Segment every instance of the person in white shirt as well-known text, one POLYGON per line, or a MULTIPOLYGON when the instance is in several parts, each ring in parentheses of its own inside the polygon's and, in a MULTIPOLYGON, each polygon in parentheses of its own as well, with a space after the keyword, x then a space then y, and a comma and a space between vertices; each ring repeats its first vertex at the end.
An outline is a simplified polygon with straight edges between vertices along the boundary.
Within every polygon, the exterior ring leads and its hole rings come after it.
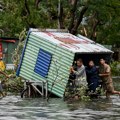
POLYGON ((86 76, 85 65, 84 67, 82 59, 78 59, 76 62, 77 64, 77 68, 75 71, 73 67, 71 67, 70 72, 76 75, 75 82, 75 84, 77 87, 84 86, 82 85, 86 86, 87 84, 86 76))

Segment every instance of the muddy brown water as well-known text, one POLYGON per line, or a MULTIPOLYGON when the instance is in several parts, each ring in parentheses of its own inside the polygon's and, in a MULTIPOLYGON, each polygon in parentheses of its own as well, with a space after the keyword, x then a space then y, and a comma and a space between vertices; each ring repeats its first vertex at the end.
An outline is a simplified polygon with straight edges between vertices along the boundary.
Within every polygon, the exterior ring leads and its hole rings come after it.
MULTIPOLYGON (((48 102, 44 99, 40 98, 32 99, 22 99, 18 96, 10 95, 0 100, 0 120, 120 120, 120 97, 117 95, 111 96, 111 99, 109 100, 105 99, 105 96, 104 96, 99 99, 95 99, 91 101, 87 102, 75 102, 69 103, 65 102, 60 98, 50 98, 49 102, 48 102)), ((118 90, 120 90, 120 79, 115 79, 114 82, 115 88, 118 90)))

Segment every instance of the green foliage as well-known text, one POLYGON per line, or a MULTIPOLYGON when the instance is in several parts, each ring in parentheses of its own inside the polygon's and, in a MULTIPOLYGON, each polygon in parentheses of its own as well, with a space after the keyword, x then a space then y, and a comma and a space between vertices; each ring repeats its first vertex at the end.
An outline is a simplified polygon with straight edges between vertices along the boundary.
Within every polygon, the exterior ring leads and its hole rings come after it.
POLYGON ((15 71, 11 70, 5 70, 7 71, 3 71, 9 76, 11 77, 7 78, 5 76, 1 75, 0 77, 4 91, 13 93, 18 94, 23 90, 23 86, 24 86, 21 78, 20 77, 16 77, 16 75, 15 71))
MULTIPOLYGON (((71 23, 71 13, 73 10, 74 5, 70 1, 74 1, 76 0, 70 0, 68 1, 64 0, 41 0, 38 5, 36 2, 37 0, 1 0, 0 5, 2 6, 2 10, 0 12, 0 29, 4 30, 5 34, 5 36, 12 37, 18 37, 20 32, 25 28, 28 30, 30 27, 35 28, 58 28, 58 18, 59 20, 58 11, 58 3, 60 2, 63 9, 62 20, 63 25, 62 28, 66 28, 68 29, 71 23), (26 5, 25 2, 25 1, 26 1, 26 5)), ((88 10, 84 13, 83 17, 87 19, 86 21, 87 25, 80 24, 76 31, 79 33, 85 35, 83 32, 85 27, 86 29, 87 34, 86 36, 92 39, 94 39, 96 33, 96 41, 97 41, 104 44, 110 44, 114 45, 119 46, 120 30, 120 23, 119 25, 120 17, 120 1, 118 0, 78 0, 74 15, 74 25, 78 19, 81 11, 84 6, 88 6, 88 10)))
POLYGON ((90 98, 87 94, 86 96, 86 91, 87 87, 83 85, 79 88, 78 88, 76 93, 74 94, 77 94, 81 97, 79 99, 83 101, 90 101, 90 98))
POLYGON ((119 24, 120 16, 120 1, 118 0, 89 0, 89 9, 86 14, 88 15, 86 16, 91 16, 90 20, 89 18, 88 21, 88 26, 85 27, 87 27, 89 36, 91 35, 91 32, 90 32, 94 26, 94 25, 98 20, 98 23, 95 31, 96 31, 97 42, 99 42, 103 44, 108 44, 117 45, 115 46, 119 45, 120 31, 120 22, 119 24))
POLYGON ((19 37, 19 42, 16 49, 14 50, 12 54, 12 58, 11 59, 15 67, 16 69, 18 65, 20 60, 20 55, 21 57, 22 51, 25 43, 26 33, 27 35, 26 30, 25 28, 20 34, 19 37))
POLYGON ((120 62, 114 61, 116 62, 113 62, 110 64, 113 77, 114 76, 120 76, 120 62))
POLYGON ((78 87, 74 86, 70 84, 69 84, 66 89, 65 92, 65 100, 69 100, 67 101, 72 100, 74 100, 77 95, 78 97, 77 101, 78 100, 85 101, 90 101, 91 99, 89 98, 91 97, 86 94, 87 87, 84 85, 82 85, 78 87))

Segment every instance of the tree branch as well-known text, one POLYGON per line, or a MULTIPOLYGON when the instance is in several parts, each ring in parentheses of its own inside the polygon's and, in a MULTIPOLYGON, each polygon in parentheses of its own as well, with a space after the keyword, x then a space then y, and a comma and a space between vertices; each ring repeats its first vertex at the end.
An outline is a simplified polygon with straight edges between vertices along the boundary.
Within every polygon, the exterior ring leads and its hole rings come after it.
POLYGON ((72 34, 76 34, 78 28, 82 20, 83 16, 87 10, 88 8, 88 6, 84 6, 81 11, 80 14, 80 15, 76 23, 72 29, 71 32, 72 34))
POLYGON ((27 0, 24 0, 25 7, 27 15, 26 16, 30 15, 30 11, 27 3, 27 0))
POLYGON ((59 9, 58 16, 58 20, 59 24, 58 22, 59 25, 60 30, 61 29, 65 28, 63 26, 63 6, 61 2, 60 3, 59 7, 58 5, 59 9))
POLYGON ((91 39, 95 41, 96 41, 96 29, 99 24, 99 20, 98 20, 94 23, 93 28, 90 36, 90 40, 91 39))
POLYGON ((41 0, 35 0, 35 5, 37 9, 38 7, 38 6, 41 0))
POLYGON ((77 4, 78 0, 74 0, 73 9, 72 7, 71 14, 71 19, 68 29, 71 34, 71 29, 73 28, 74 24, 75 12, 77 8, 77 4))

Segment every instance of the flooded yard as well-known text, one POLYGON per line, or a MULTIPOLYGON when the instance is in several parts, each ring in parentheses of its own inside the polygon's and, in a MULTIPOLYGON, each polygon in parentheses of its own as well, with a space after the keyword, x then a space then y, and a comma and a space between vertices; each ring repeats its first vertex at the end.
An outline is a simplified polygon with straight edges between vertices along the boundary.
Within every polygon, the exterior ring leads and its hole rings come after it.
MULTIPOLYGON (((50 98, 49 102, 48 102, 44 99, 40 98, 32 99, 22 99, 18 96, 12 96, 10 95, 0 100, 0 120, 109 120, 119 120, 120 118, 120 97, 116 95, 117 96, 111 96, 111 99, 109 100, 105 99, 105 96, 104 96, 99 99, 95 99, 91 101, 87 102, 75 102, 69 103, 65 102, 60 98, 50 98)), ((115 79, 115 87, 118 89, 116 90, 120 90, 120 80, 115 79)))

